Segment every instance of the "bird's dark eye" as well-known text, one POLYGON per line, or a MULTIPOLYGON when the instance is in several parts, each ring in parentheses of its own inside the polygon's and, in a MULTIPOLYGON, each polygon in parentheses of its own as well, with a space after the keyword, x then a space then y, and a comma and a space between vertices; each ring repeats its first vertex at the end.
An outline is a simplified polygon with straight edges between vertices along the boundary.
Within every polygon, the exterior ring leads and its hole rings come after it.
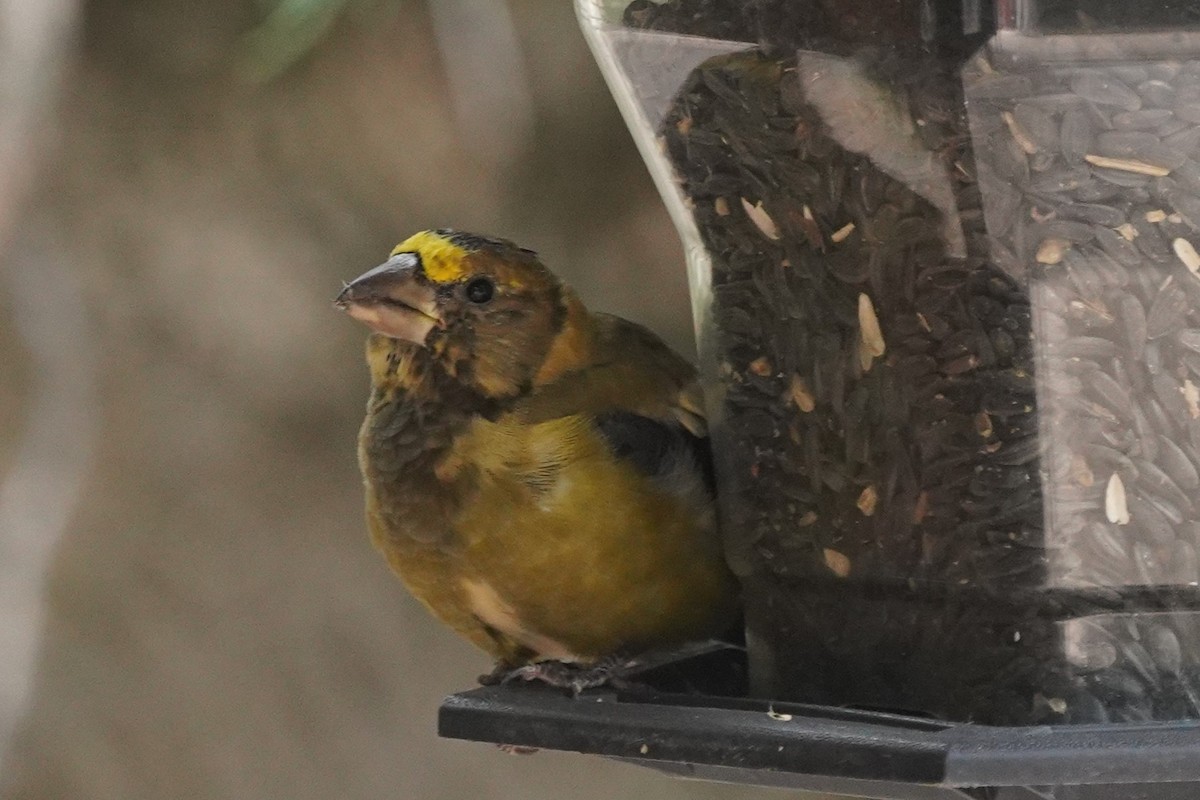
POLYGON ((468 282, 465 288, 465 295, 470 302, 478 304, 482 304, 487 302, 492 299, 495 289, 494 285, 490 279, 485 277, 477 277, 468 282))

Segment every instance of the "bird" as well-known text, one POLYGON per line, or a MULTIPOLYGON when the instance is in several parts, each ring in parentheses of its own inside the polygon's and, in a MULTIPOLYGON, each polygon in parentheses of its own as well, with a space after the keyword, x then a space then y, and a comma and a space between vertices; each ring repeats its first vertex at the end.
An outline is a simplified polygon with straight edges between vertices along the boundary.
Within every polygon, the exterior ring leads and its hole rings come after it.
POLYGON ((405 586, 434 616, 496 660, 486 684, 520 677, 575 688, 600 685, 642 657, 720 638, 739 617, 739 587, 723 556, 714 503, 714 480, 703 400, 695 368, 651 331, 617 316, 589 311, 575 292, 543 264, 536 253, 504 239, 439 228, 418 232, 394 247, 386 261, 344 285, 334 304, 370 329, 365 350, 372 388, 357 443, 370 539, 405 586))

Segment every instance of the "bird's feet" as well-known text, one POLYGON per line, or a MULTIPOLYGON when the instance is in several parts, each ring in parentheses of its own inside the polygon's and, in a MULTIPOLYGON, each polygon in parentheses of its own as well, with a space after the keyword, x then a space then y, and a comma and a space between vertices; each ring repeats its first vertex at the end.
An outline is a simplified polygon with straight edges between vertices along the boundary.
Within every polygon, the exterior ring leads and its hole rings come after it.
POLYGON ((552 660, 540 661, 518 666, 499 661, 492 672, 479 678, 481 685, 499 685, 519 681, 537 681, 553 687, 569 690, 573 696, 578 696, 583 690, 607 685, 616 688, 628 688, 630 683, 626 676, 639 668, 639 661, 624 656, 611 655, 589 663, 577 663, 552 660))
POLYGON ((568 689, 574 697, 586 689, 607 686, 622 690, 634 689, 641 685, 637 677, 702 655, 742 649, 716 639, 646 650, 635 654, 621 653, 606 656, 592 662, 582 663, 547 660, 518 665, 502 661, 498 662, 491 673, 478 677, 481 685, 502 685, 517 681, 537 681, 557 688, 568 689))

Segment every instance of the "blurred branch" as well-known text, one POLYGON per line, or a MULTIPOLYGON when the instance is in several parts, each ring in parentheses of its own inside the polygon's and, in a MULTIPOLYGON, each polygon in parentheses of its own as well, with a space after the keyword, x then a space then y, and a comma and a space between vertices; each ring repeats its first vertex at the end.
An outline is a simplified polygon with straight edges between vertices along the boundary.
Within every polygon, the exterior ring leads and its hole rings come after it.
POLYGON ((48 141, 46 123, 60 84, 78 12, 75 0, 0 0, 0 289, 6 290, 12 306, 5 310, 34 361, 38 384, 28 406, 27 425, 14 462, 0 484, 0 665, 0 757, 4 752, 29 699, 42 628, 42 588, 51 554, 75 504, 90 449, 91 425, 74 424, 91 413, 76 404, 91 402, 92 383, 88 365, 73 360, 91 355, 75 282, 70 270, 57 263, 32 263, 13 256, 10 245, 17 218, 48 141), (73 352, 81 342, 87 354, 73 352))
MULTIPOLYGON (((430 19, 461 141, 488 168, 496 168, 515 160, 531 138, 534 125, 534 103, 518 35, 507 0, 426 0, 425 9, 430 19)), ((357 13, 374 20, 383 7, 398 8, 401 0, 274 0, 264 20, 245 36, 238 66, 243 78, 255 84, 268 83, 288 71, 318 46, 342 17, 357 13)))
POLYGON ((253 83, 266 83, 280 76, 310 53, 326 36, 334 24, 347 13, 376 10, 385 4, 396 4, 399 0, 276 0, 263 22, 246 35, 238 65, 242 76, 253 83))
POLYGON ((507 0, 426 0, 450 93, 450 98, 462 141, 487 168, 496 168, 512 162, 531 141, 534 124, 534 102, 517 31, 507 0))
POLYGON ((27 152, 35 147, 34 131, 49 107, 62 73, 68 41, 74 30, 77 8, 76 0, 0 0, 0 244, 13 218, 15 207, 29 181, 36 160, 27 152))
POLYGON ((32 361, 34 375, 21 438, 11 467, 0 483, 0 654, 0 756, 28 704, 43 630, 45 577, 58 542, 70 521, 91 465, 98 427, 96 373, 97 355, 82 286, 70 260, 58 252, 46 252, 31 243, 37 240, 53 240, 53 234, 24 227, 0 265, 0 286, 12 305, 6 309, 32 361))

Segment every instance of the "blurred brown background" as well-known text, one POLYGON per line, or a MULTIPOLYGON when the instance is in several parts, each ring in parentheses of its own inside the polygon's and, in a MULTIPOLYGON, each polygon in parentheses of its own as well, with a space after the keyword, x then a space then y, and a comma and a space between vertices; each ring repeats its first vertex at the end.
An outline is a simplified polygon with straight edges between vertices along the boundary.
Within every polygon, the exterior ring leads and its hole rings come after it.
POLYGON ((428 619, 387 571, 365 537, 353 443, 366 395, 361 330, 330 307, 340 283, 378 262, 395 242, 423 227, 446 225, 507 236, 540 251, 594 306, 641 320, 688 350, 691 328, 679 243, 578 30, 569 0, 344 0, 299 33, 277 25, 272 3, 239 0, 1 0, 0 7, 0 680, 1 797, 7 798, 458 798, 741 797, 765 791, 684 782, 599 759, 545 752, 519 759, 482 745, 435 739, 436 705, 489 667, 485 658, 428 619), (270 60, 296 41, 294 59, 270 60))

